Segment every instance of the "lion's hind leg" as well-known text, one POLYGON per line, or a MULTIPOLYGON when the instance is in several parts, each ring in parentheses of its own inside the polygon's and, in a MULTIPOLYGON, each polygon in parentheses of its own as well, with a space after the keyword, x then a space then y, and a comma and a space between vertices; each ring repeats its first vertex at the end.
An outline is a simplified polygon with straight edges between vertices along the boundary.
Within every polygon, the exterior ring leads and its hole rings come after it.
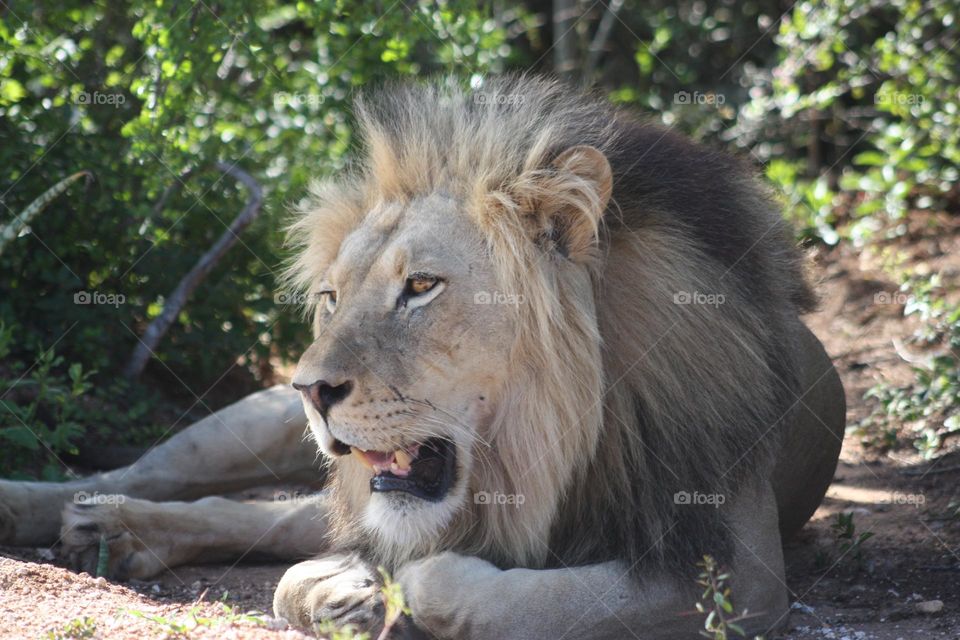
POLYGON ((76 501, 78 496, 119 494, 153 500, 185 500, 276 482, 307 482, 321 478, 315 463, 316 447, 303 441, 306 421, 299 394, 288 386, 277 386, 253 394, 197 422, 151 450, 130 466, 66 483, 0 481, 0 544, 12 546, 44 546, 54 544, 61 528, 61 511, 64 504, 76 501))
POLYGON ((117 495, 99 495, 95 501, 68 504, 64 506, 61 555, 74 568, 95 575, 101 558, 101 545, 106 544, 106 575, 118 579, 144 579, 183 564, 230 561, 251 555, 293 560, 305 558, 322 551, 326 524, 326 496, 319 495, 282 501, 245 503, 211 496, 194 502, 154 502, 117 495))
POLYGON ((800 393, 796 399, 793 419, 789 422, 773 474, 772 481, 777 501, 781 534, 786 539, 797 533, 816 511, 833 479, 844 437, 846 422, 846 409, 844 391, 840 378, 831 360, 815 335, 802 324, 798 327, 799 339, 800 393))

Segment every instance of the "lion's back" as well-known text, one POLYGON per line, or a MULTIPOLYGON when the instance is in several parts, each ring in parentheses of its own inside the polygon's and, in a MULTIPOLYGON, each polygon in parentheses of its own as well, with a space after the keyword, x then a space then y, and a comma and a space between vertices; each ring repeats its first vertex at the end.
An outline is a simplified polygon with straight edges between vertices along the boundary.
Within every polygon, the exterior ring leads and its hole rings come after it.
POLYGON ((614 197, 623 215, 609 219, 613 232, 637 232, 653 226, 667 227, 673 233, 695 243, 726 272, 725 279, 733 279, 771 302, 794 306, 801 313, 813 309, 815 298, 805 279, 801 253, 795 244, 791 227, 784 219, 772 196, 748 165, 735 156, 694 142, 671 129, 621 116, 616 124, 617 133, 612 144, 606 151, 614 172, 614 197))

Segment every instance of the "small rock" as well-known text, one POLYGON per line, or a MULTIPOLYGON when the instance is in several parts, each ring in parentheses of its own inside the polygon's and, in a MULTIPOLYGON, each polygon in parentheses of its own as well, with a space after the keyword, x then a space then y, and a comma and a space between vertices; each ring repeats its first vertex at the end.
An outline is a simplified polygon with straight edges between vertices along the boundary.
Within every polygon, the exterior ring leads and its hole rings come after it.
POLYGON ((803 603, 798 601, 791 604, 791 609, 798 610, 808 614, 815 615, 815 610, 811 607, 803 603))
POLYGON ((265 627, 271 630, 278 631, 285 630, 289 625, 288 621, 282 618, 267 617, 266 620, 265 627))
POLYGON ((936 614, 942 611, 944 604, 941 600, 930 600, 928 601, 920 602, 915 605, 915 608, 917 612, 925 614, 936 614))
POLYGON ((102 576, 95 578, 93 582, 97 587, 101 587, 101 588, 105 587, 109 584, 108 583, 105 577, 102 576))

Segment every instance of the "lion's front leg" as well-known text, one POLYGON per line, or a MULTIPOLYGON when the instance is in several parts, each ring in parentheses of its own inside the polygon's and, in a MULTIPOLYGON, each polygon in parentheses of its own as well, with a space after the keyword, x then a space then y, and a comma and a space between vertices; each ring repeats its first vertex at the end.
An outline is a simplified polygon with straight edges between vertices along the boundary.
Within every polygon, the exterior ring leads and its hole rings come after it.
POLYGON ((619 638, 637 637, 646 640, 686 639, 696 637, 699 621, 691 616, 697 597, 696 589, 667 577, 647 580, 639 587, 631 581, 626 566, 616 562, 562 569, 539 570, 521 569, 501 570, 483 560, 447 552, 406 565, 398 573, 414 622, 437 638, 450 639, 515 638, 524 640, 570 638, 619 638))
MULTIPOLYGON (((504 638, 531 639, 636 637, 645 640, 667 640, 695 638, 704 621, 694 608, 702 593, 693 580, 660 572, 634 580, 626 566, 618 562, 545 570, 516 569, 502 570, 480 559, 446 552, 404 565, 397 574, 416 624, 438 638, 504 638)), ((733 602, 738 613, 747 608, 752 616, 741 624, 752 634, 761 633, 785 623, 788 605, 776 511, 772 491, 766 488, 758 492, 744 492, 729 511, 729 524, 736 546, 730 569, 733 602)))

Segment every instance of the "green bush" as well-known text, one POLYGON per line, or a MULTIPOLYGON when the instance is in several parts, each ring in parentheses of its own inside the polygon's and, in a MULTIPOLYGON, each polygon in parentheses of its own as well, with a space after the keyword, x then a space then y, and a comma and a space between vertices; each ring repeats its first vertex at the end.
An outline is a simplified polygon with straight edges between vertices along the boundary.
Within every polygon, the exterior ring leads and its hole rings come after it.
MULTIPOLYGON (((21 371, 18 362, 11 372, 15 379, 0 379, 11 400, 2 400, 0 415, 0 441, 4 445, 0 450, 0 470, 8 471, 25 468, 38 457, 44 461, 40 475, 47 479, 59 479, 61 470, 56 463, 58 453, 76 453, 75 441, 85 430, 77 419, 81 413, 79 400, 91 387, 90 378, 94 372, 85 372, 79 363, 70 364, 62 375, 64 360, 51 349, 39 353, 33 367, 21 371)), ((9 355, 14 339, 14 328, 0 324, 0 360, 9 355)))
MULTIPOLYGON (((0 380, 11 382, 23 375, 44 392, 21 402, 6 384, 0 391, 5 457, 0 468, 22 464, 22 453, 53 455, 74 449, 92 415, 77 416, 78 388, 115 389, 121 370, 147 324, 161 312, 165 298, 244 206, 249 195, 242 185, 211 167, 216 160, 233 164, 251 174, 265 189, 262 213, 198 288, 160 345, 143 379, 191 403, 227 375, 234 390, 219 394, 219 403, 250 391, 275 360, 295 358, 308 335, 295 307, 277 303, 275 276, 283 260, 282 235, 287 206, 304 196, 308 181, 340 169, 355 141, 348 107, 355 91, 390 78, 456 70, 497 71, 515 54, 506 41, 506 25, 472 2, 412 3, 381 7, 379 3, 179 2, 92 3, 68 0, 53 6, 21 1, 9 2, 0 19, 0 225, 5 227, 32 201, 67 175, 86 169, 96 177, 92 184, 75 183, 38 215, 0 254, 0 320, 13 333, 0 369, 0 380), (15 418, 25 419, 37 435, 32 441, 15 418)), ((114 400, 127 417, 147 395, 130 389, 114 400)))
MULTIPOLYGON (((53 7, 20 0, 7 3, 0 25, 0 230, 50 187, 78 171, 89 171, 96 180, 72 183, 0 251, 0 321, 6 329, 6 352, 0 364, 0 437, 8 447, 0 460, 0 473, 13 468, 52 474, 58 457, 92 441, 151 441, 168 430, 149 426, 160 398, 212 409, 268 381, 272 362, 296 359, 308 336, 295 307, 277 301, 275 276, 285 256, 281 245, 284 211, 304 195, 308 181, 343 169, 356 142, 349 107, 355 91, 389 80, 451 71, 465 80, 479 73, 524 68, 550 72, 556 35, 548 5, 467 2, 346 3, 341 0, 189 3, 178 0, 97 4, 68 0, 53 7), (249 196, 244 186, 215 168, 220 160, 250 173, 264 189, 263 211, 197 290, 165 337, 139 384, 122 379, 121 370, 148 324, 158 316, 170 292, 237 215, 249 196), (21 420, 35 432, 39 448, 31 449, 21 420), (81 304, 84 291, 109 304, 81 304)), ((639 107, 675 128, 759 161, 805 243, 868 243, 880 228, 890 230, 912 207, 955 211, 960 150, 958 0, 829 0, 797 3, 787 11, 773 0, 658 1, 587 4, 573 27, 576 81, 597 85, 615 103, 639 107), (598 24, 611 27, 598 39, 598 24)), ((913 388, 874 391, 886 418, 920 415, 929 408, 936 444, 959 406, 949 362, 919 373, 913 388)), ((909 278, 904 291, 936 310, 943 295, 909 278)), ((939 340, 953 340, 947 309, 930 325, 939 340)))
POLYGON ((780 60, 752 89, 753 99, 741 108, 736 129, 741 144, 752 146, 758 158, 771 161, 768 171, 792 203, 803 203, 814 190, 816 202, 799 210, 806 216, 805 235, 835 243, 840 235, 862 243, 883 221, 903 217, 908 207, 941 209, 950 205, 948 195, 957 178, 960 159, 960 103, 956 89, 960 81, 960 51, 955 46, 958 35, 955 21, 960 12, 958 0, 828 0, 816 3, 800 2, 782 22, 776 40, 780 60), (803 169, 802 173, 783 180, 783 160, 803 169))
MULTIPOLYGON (((788 216, 797 224, 801 238, 809 242, 869 244, 880 229, 887 238, 903 232, 907 225, 897 224, 912 210, 956 211, 956 185, 960 163, 960 53, 956 21, 960 13, 958 0, 827 0, 798 3, 782 22, 776 39, 779 61, 752 88, 753 99, 741 107, 734 133, 766 163, 766 175, 783 195, 788 216)), ((872 416, 853 428, 866 442, 885 447, 896 446, 903 437, 929 458, 939 452, 945 436, 960 430, 960 385, 955 354, 960 341, 960 310, 950 306, 934 279, 909 275, 900 276, 902 295, 909 298, 904 314, 919 316, 923 329, 906 341, 939 345, 943 354, 916 368, 914 380, 905 386, 876 385, 866 397, 877 408, 872 416)))

